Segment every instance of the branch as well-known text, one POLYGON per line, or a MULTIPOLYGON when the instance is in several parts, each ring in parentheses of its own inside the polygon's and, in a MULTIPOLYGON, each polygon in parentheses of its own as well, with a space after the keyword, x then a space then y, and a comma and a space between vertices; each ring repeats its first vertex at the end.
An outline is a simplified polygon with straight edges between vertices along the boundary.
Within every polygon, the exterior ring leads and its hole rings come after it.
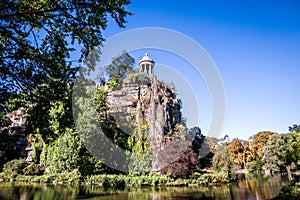
POLYGON ((38 52, 40 54, 39 46, 37 41, 36 36, 33 30, 33 27, 30 31, 32 32, 34 38, 34 42, 35 41, 38 52))
POLYGON ((29 15, 33 15, 37 14, 38 15, 46 13, 50 13, 60 11, 70 11, 80 9, 85 9, 94 7, 94 5, 92 4, 88 4, 85 6, 74 7, 68 8, 61 8, 59 7, 48 9, 37 11, 27 11, 21 12, 23 11, 18 11, 14 13, 6 14, 0 14, 0 19, 6 19, 14 17, 19 17, 29 15))

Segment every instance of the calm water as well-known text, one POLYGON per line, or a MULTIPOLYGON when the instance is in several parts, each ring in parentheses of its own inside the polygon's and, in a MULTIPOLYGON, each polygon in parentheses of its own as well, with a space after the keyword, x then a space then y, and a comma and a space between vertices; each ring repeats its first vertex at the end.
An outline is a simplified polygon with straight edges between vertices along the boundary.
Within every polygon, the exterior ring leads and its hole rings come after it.
POLYGON ((30 184, 26 183, 0 183, 0 199, 25 200, 32 200, 75 199, 84 199, 117 200, 123 200, 127 199, 134 200, 161 200, 170 199, 174 200, 201 199, 215 199, 219 200, 224 199, 250 200, 261 199, 269 199, 276 196, 282 187, 288 183, 287 178, 278 176, 269 177, 255 176, 249 176, 244 178, 238 183, 215 186, 180 187, 156 187, 134 188, 126 188, 122 190, 105 189, 101 187, 83 186, 57 185, 30 184))

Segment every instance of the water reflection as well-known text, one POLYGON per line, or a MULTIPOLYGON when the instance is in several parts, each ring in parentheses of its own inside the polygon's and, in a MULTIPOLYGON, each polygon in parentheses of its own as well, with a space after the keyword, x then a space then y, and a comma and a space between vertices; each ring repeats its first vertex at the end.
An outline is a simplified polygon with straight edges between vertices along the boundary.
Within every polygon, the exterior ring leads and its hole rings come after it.
POLYGON ((247 199, 251 200, 262 199, 269 199, 275 197, 279 192, 283 185, 287 184, 288 180, 286 177, 276 176, 267 177, 261 176, 253 176, 249 175, 246 177, 242 177, 240 182, 232 184, 226 184, 215 186, 182 187, 158 187, 154 188, 150 187, 140 188, 126 188, 123 190, 105 189, 101 187, 82 186, 60 185, 50 185, 21 183, 0 183, 0 199, 24 200, 35 199, 33 200, 62 199, 92 199, 111 200, 115 199, 126 200, 128 199, 133 200, 138 200, 142 199, 147 200, 163 200, 167 199, 178 200, 187 200, 193 199, 197 200, 206 199, 227 200, 234 199, 247 199))

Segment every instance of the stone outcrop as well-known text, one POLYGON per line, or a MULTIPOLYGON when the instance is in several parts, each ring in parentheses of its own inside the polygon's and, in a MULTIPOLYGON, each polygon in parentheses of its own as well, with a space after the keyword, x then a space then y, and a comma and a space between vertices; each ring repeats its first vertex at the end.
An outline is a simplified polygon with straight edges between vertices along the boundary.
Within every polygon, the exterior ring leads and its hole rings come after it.
POLYGON ((11 150, 18 152, 22 158, 29 162, 33 161, 33 154, 32 150, 33 142, 29 141, 25 134, 25 124, 26 120, 23 113, 22 109, 19 109, 8 115, 11 121, 10 131, 10 135, 9 135, 12 141, 14 141, 13 149, 11 150))
POLYGON ((149 127, 148 141, 149 139, 153 152, 152 171, 157 171, 161 168, 158 156, 159 153, 163 148, 166 138, 165 136, 174 128, 176 124, 181 122, 181 101, 177 99, 174 93, 165 83, 158 81, 155 75, 151 74, 148 82, 142 84, 132 80, 124 79, 121 89, 113 91, 108 90, 107 102, 108 108, 108 114, 112 116, 115 123, 117 123, 124 132, 131 134, 134 126, 138 126, 142 122, 146 122, 149 127))

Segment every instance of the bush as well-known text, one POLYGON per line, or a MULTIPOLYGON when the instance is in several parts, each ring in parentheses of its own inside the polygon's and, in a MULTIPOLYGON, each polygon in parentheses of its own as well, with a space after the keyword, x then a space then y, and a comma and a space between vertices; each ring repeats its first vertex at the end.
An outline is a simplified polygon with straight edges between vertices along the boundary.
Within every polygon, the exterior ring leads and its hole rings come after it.
POLYGON ((263 161, 262 161, 258 159, 259 160, 252 161, 248 163, 247 163, 246 167, 249 172, 254 173, 259 173, 263 171, 263 165, 264 165, 263 161))
POLYGON ((160 172, 165 175, 169 173, 171 177, 176 179, 179 178, 193 178, 193 174, 196 169, 198 164, 199 164, 199 160, 197 156, 194 152, 192 148, 188 148, 180 157, 169 165, 161 169, 160 172))
POLYGON ((3 172, 8 175, 13 174, 24 174, 23 169, 25 169, 28 165, 28 164, 25 160, 19 159, 20 160, 15 159, 10 161, 5 164, 4 163, 3 172))
POLYGON ((104 188, 105 187, 110 187, 121 188, 125 186, 125 176, 119 175, 93 175, 95 176, 90 176, 88 181, 91 183, 96 184, 102 184, 104 188))
POLYGON ((148 76, 143 72, 135 71, 137 70, 132 70, 131 72, 127 74, 127 78, 126 78, 130 83, 141 84, 146 84, 150 82, 150 80, 148 76))
POLYGON ((228 183, 236 180, 232 179, 234 178, 229 178, 227 175, 227 173, 222 173, 223 172, 219 173, 209 173, 203 174, 197 177, 196 182, 198 184, 209 184, 214 183, 212 184, 221 183, 228 183))
POLYGON ((114 78, 115 79, 111 79, 108 83, 107 81, 107 84, 110 90, 117 90, 121 89, 122 84, 123 80, 122 79, 114 78))
POLYGON ((44 168, 38 164, 33 163, 29 165, 22 170, 24 175, 42 175, 44 171, 44 168))
POLYGON ((300 199, 300 176, 296 176, 288 185, 282 188, 278 196, 272 199, 275 200, 287 200, 300 199))
POLYGON ((82 178, 82 176, 79 170, 78 169, 74 169, 74 170, 68 173, 64 173, 60 175, 62 176, 58 177, 58 181, 61 182, 76 183, 77 183, 81 182, 82 178))
POLYGON ((100 184, 104 186, 105 187, 110 187, 121 188, 125 186, 125 185, 138 186, 155 186, 176 185, 175 180, 170 177, 166 176, 162 176, 157 174, 152 174, 148 175, 135 176, 127 175, 94 175, 86 177, 85 183, 88 184, 100 184))

